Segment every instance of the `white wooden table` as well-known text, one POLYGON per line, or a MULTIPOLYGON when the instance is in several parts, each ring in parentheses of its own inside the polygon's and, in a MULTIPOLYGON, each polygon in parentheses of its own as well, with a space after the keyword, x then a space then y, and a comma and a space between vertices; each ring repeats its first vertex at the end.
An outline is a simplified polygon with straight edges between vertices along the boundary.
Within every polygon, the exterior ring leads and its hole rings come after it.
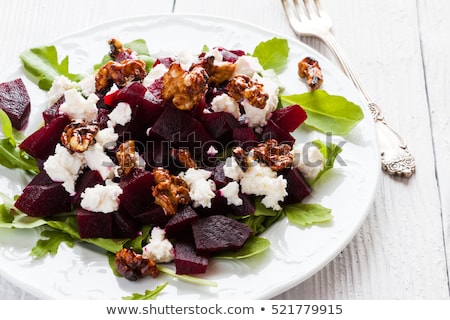
MULTIPOLYGON (((334 23, 334 32, 369 92, 382 108, 389 123, 401 133, 416 158, 417 172, 411 179, 394 178, 384 174, 377 189, 376 198, 365 223, 349 245, 330 263, 314 276, 296 287, 276 297, 282 299, 448 299, 450 270, 450 142, 448 131, 450 120, 450 76, 450 43, 447 35, 450 28, 450 2, 438 0, 322 0, 334 23)), ((0 74, 19 53, 29 47, 43 45, 61 36, 107 21, 135 15, 176 12, 210 14, 244 20, 287 35, 293 35, 279 0, 231 0, 223 1, 201 0, 136 0, 127 2, 114 0, 48 0, 44 1, 0 0, 0 74)), ((5 279, 0 277, 0 299, 34 299, 5 279)), ((322 44, 315 40, 305 39, 306 43, 333 59, 333 57, 322 44)))

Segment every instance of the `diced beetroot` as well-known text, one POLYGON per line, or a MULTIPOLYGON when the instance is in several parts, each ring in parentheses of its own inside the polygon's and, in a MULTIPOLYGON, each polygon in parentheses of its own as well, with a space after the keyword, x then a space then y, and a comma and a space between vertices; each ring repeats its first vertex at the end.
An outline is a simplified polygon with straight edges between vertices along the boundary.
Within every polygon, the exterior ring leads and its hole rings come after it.
POLYGON ((22 193, 16 201, 15 204, 16 208, 30 216, 37 217, 41 217, 50 216, 59 213, 71 211, 71 201, 70 196, 64 188, 61 183, 52 182, 52 183, 43 185, 33 184, 26 186, 22 193))
POLYGON ((150 207, 143 212, 133 217, 135 219, 141 223, 145 225, 148 225, 157 226, 161 228, 164 228, 166 224, 169 220, 171 217, 166 215, 164 211, 159 205, 153 204, 150 207))
POLYGON ((248 195, 240 193, 239 196, 243 201, 243 204, 239 206, 234 205, 230 205, 231 210, 234 215, 239 216, 246 216, 254 214, 254 213, 256 209, 255 204, 253 198, 248 195))
POLYGON ((239 123, 230 113, 224 112, 213 112, 211 113, 203 113, 201 121, 206 129, 211 135, 215 139, 220 142, 224 144, 232 140, 233 136, 233 129, 239 127, 239 123))
POLYGON ((65 97, 63 96, 57 100, 52 106, 43 111, 42 115, 43 115, 44 120, 45 124, 47 124, 54 120, 59 114, 59 109, 61 105, 65 102, 65 97))
POLYGON ((70 123, 70 120, 67 115, 61 114, 54 118, 54 120, 39 129, 26 138, 18 147, 23 150, 33 157, 39 159, 43 160, 47 159, 49 155, 53 154, 56 146, 59 143, 61 135, 66 125, 70 123))
POLYGON ((41 170, 37 175, 33 177, 33 179, 29 182, 28 186, 32 186, 34 185, 36 186, 49 185, 53 183, 55 183, 54 182, 46 172, 45 170, 41 170))
POLYGON ((305 110, 298 105, 293 105, 278 109, 273 112, 270 119, 281 128, 289 132, 293 132, 296 129, 307 119, 307 115, 305 110))
POLYGON ((288 195, 284 201, 286 204, 299 203, 313 191, 310 186, 299 170, 298 168, 293 168, 288 172, 286 176, 287 184, 287 191, 288 195))
POLYGON ((119 197, 121 210, 125 212, 131 216, 135 216, 143 212, 150 207, 153 202, 152 190, 153 180, 153 175, 151 172, 138 168, 134 168, 131 173, 122 178, 119 184, 123 191, 119 197))
POLYGON ((265 141, 270 140, 268 139, 273 139, 277 140, 280 144, 283 143, 288 144, 292 146, 295 142, 295 138, 287 131, 283 129, 276 124, 271 120, 269 120, 267 124, 264 128, 262 136, 262 140, 265 141))
POLYGON ((94 187, 96 185, 104 185, 104 181, 99 171, 95 170, 84 171, 77 180, 75 187, 76 194, 73 199, 73 203, 79 205, 81 201, 81 193, 83 193, 84 192, 86 188, 94 187))
POLYGON ((158 65, 159 64, 163 64, 164 66, 168 68, 175 60, 171 57, 164 57, 160 58, 157 58, 154 63, 153 66, 154 67, 158 65))
POLYGON ((215 197, 211 199, 211 207, 204 207, 200 206, 195 208, 196 212, 202 217, 210 216, 215 215, 222 215, 226 214, 230 212, 229 206, 227 204, 227 199, 221 195, 219 190, 215 190, 217 191, 214 191, 215 195, 215 197))
POLYGON ((113 92, 112 93, 107 95, 103 97, 103 101, 106 106, 113 107, 117 104, 117 96, 120 91, 121 90, 117 90, 113 92))
POLYGON ((252 234, 252 229, 240 222, 222 215, 212 215, 214 216, 205 217, 198 220, 192 224, 192 229, 196 247, 196 252, 202 254, 226 250, 237 250, 241 248, 252 234))
POLYGON ((109 213, 108 214, 102 213, 95 213, 81 208, 77 210, 78 231, 81 238, 113 238, 113 214, 109 213))
POLYGON ((202 146, 213 139, 211 136, 205 129, 201 123, 190 116, 187 112, 180 110, 173 106, 167 105, 164 111, 150 130, 150 136, 155 135, 160 137, 164 140, 169 141, 174 148, 183 147, 187 147, 193 150, 202 146))
POLYGON ((26 88, 22 80, 20 78, 0 84, 0 108, 7 114, 11 121, 13 127, 18 130, 22 129, 26 123, 29 117, 30 113, 30 99, 26 88))
POLYGON ((252 148, 258 144, 258 140, 253 129, 249 127, 244 127, 240 128, 237 128, 233 129, 233 139, 236 145, 241 147, 244 149, 252 148))
POLYGON ((182 210, 176 213, 167 223, 165 227, 166 235, 168 237, 178 237, 186 232, 186 230, 190 232, 191 230, 191 223, 195 221, 199 218, 198 214, 189 206, 185 206, 182 210))
POLYGON ((226 165, 226 161, 220 161, 215 167, 213 171, 212 172, 212 179, 215 183, 216 187, 216 189, 220 189, 224 187, 230 182, 232 181, 232 179, 225 176, 224 169, 222 168, 226 165))
POLYGON ((145 150, 144 159, 149 167, 153 168, 158 167, 165 167, 165 168, 169 165, 170 159, 170 150, 169 143, 165 141, 157 141, 153 140, 147 142, 145 150))
POLYGON ((223 60, 228 62, 235 63, 237 59, 241 56, 245 55, 245 52, 241 50, 228 50, 224 48, 221 47, 217 47, 218 51, 222 54, 223 58, 223 60))
POLYGON ((100 129, 103 129, 107 127, 108 126, 109 116, 110 110, 103 108, 98 108, 97 121, 97 123, 100 129))
POLYGON ((113 217, 112 226, 112 238, 135 238, 138 234, 140 230, 140 224, 135 220, 128 215, 122 212, 112 212, 113 217))
POLYGON ((162 78, 157 78, 159 79, 154 80, 154 82, 147 88, 149 93, 151 94, 156 101, 161 101, 163 100, 162 95, 162 91, 163 85, 162 78))
POLYGON ((183 241, 181 242, 176 242, 174 248, 174 262, 176 269, 176 274, 198 274, 205 273, 208 265, 209 260, 207 255, 197 254, 194 244, 190 241, 183 241))

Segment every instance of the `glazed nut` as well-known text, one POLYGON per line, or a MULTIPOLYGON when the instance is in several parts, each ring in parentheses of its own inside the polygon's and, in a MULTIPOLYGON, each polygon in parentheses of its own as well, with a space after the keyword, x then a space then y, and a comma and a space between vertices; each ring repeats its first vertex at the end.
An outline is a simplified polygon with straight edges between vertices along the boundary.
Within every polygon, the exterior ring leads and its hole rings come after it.
POLYGON ((209 77, 206 70, 200 65, 195 66, 189 71, 184 71, 179 63, 172 63, 167 72, 163 75, 162 80, 163 85, 162 94, 163 99, 167 101, 172 101, 176 108, 183 110, 190 110, 202 100, 208 88, 208 83, 209 77))
POLYGON ((95 143, 95 139, 94 138, 99 129, 96 122, 90 122, 88 123, 84 120, 72 120, 72 122, 65 127, 61 135, 61 142, 71 153, 76 152, 80 153, 85 151, 91 145, 95 143))
POLYGON ((117 252, 114 260, 114 264, 116 269, 118 273, 122 275, 127 279, 133 281, 148 275, 154 278, 159 275, 159 271, 154 261, 144 258, 141 254, 137 254, 133 249, 124 248, 117 252))
POLYGON ((291 146, 284 144, 279 144, 277 140, 271 139, 264 142, 265 143, 259 143, 257 147, 253 148, 253 154, 258 160, 263 162, 267 164, 273 171, 279 171, 288 168, 292 165, 293 161, 293 155, 291 152, 291 146))
POLYGON ((129 48, 124 48, 122 43, 118 40, 114 38, 113 38, 108 41, 109 47, 110 45, 110 50, 109 54, 112 59, 116 61, 120 61, 125 59, 125 57, 129 57, 128 58, 133 56, 133 52, 134 51, 129 48))
POLYGON ((263 84, 257 82, 253 80, 249 77, 245 75, 235 75, 230 81, 227 85, 226 88, 228 92, 228 95, 237 101, 241 101, 247 99, 252 106, 260 109, 264 109, 268 98, 268 94, 263 91, 263 84))
POLYGON ((197 168, 197 164, 194 159, 193 159, 189 150, 187 149, 171 149, 171 157, 174 159, 185 168, 188 169, 188 168, 192 168, 196 169, 197 168))
POLYGON ((136 165, 137 161, 136 157, 135 144, 134 140, 129 140, 119 145, 119 149, 116 153, 116 157, 118 161, 119 166, 118 173, 121 177, 129 174, 136 165))
POLYGON ((298 75, 302 78, 306 78, 307 84, 311 90, 315 90, 319 88, 323 82, 323 76, 320 65, 319 65, 318 61, 310 57, 303 58, 298 64, 298 75))
POLYGON ((168 170, 163 168, 158 167, 153 169, 154 180, 155 184, 152 188, 152 194, 155 199, 155 204, 156 204, 162 207, 166 215, 170 216, 174 215, 178 210, 178 205, 187 205, 190 201, 189 190, 185 181, 181 178, 170 174, 168 170))

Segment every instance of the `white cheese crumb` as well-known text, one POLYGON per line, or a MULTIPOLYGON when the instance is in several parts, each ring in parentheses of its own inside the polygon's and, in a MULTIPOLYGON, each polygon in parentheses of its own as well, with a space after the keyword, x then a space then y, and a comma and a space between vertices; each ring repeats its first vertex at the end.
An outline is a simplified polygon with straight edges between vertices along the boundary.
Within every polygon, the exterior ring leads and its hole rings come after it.
POLYGON ((212 110, 216 112, 220 112, 222 111, 227 112, 231 114, 237 119, 241 116, 239 108, 239 104, 232 98, 226 94, 224 93, 215 97, 214 97, 211 103, 212 110))
POLYGON ((123 191, 117 183, 110 182, 105 185, 97 185, 91 188, 86 188, 84 192, 81 195, 81 207, 85 209, 93 212, 97 212, 108 213, 113 212, 119 209, 120 202, 119 197, 123 191))
POLYGON ((178 62, 183 70, 188 71, 192 65, 194 63, 198 61, 198 57, 190 52, 188 51, 180 51, 176 56, 176 62, 178 62))
POLYGON ((227 204, 229 205, 233 204, 231 205, 239 206, 243 204, 243 200, 239 197, 239 186, 238 182, 234 181, 229 183, 226 186, 219 190, 222 196, 226 198, 227 200, 227 204))
POLYGON ((212 56, 214 57, 214 63, 218 63, 223 62, 223 57, 222 53, 217 49, 219 48, 214 48, 205 54, 205 58, 212 56))
POLYGON ((52 85, 47 94, 47 106, 49 107, 51 106, 59 100, 64 94, 64 92, 70 89, 76 88, 77 84, 68 79, 66 76, 60 75, 62 76, 57 76, 52 83, 52 85))
POLYGON ((88 97, 89 95, 94 94, 96 90, 95 87, 95 76, 93 75, 89 75, 82 79, 77 85, 79 89, 84 97, 88 97))
POLYGON ((218 154, 218 150, 213 146, 211 145, 207 151, 206 153, 210 156, 213 157, 217 155, 218 154))
POLYGON ((98 96, 94 94, 90 94, 86 100, 81 93, 75 89, 71 89, 64 92, 65 101, 60 107, 60 112, 65 113, 72 119, 84 119, 87 121, 92 121, 97 119, 98 110, 96 104, 99 100, 98 96))
POLYGON ((148 87, 152 85, 155 80, 160 78, 166 73, 168 69, 167 68, 164 64, 160 63, 151 69, 148 75, 144 78, 143 83, 144 86, 148 88, 148 87))
POLYGON ((295 145, 291 152, 294 158, 293 161, 293 165, 297 167, 305 178, 308 180, 312 180, 316 178, 320 171, 323 169, 325 160, 322 154, 318 148, 311 143, 307 144, 299 144, 295 145))
POLYGON ((95 136, 96 145, 97 144, 106 149, 113 149, 115 146, 118 138, 118 134, 114 132, 114 128, 107 127, 97 132, 95 136))
POLYGON ((142 256, 147 259, 154 261, 156 263, 166 263, 171 262, 174 258, 174 249, 172 244, 169 240, 165 238, 165 231, 158 227, 154 227, 151 234, 151 238, 148 244, 143 247, 143 251, 142 256))
POLYGON ((132 112, 131 108, 129 104, 125 102, 121 102, 117 104, 117 106, 110 112, 109 117, 110 121, 108 121, 108 125, 109 127, 113 127, 117 125, 118 124, 123 126, 128 123, 131 119, 132 112))
POLYGON ((102 145, 95 144, 90 146, 87 150, 83 152, 87 166, 92 170, 96 170, 99 172, 103 179, 111 178, 114 174, 114 169, 115 171, 116 166, 108 155, 104 153, 102 145))
POLYGON ((83 154, 79 153, 75 153, 71 154, 64 146, 58 144, 55 149, 54 155, 49 156, 47 160, 44 163, 43 167, 52 180, 56 182, 63 182, 63 186, 67 192, 71 195, 75 193, 75 183, 81 171, 85 164, 85 160, 83 154))
POLYGON ((283 200, 287 193, 286 189, 287 185, 287 180, 282 177, 284 176, 277 176, 277 173, 268 167, 267 166, 263 166, 256 162, 253 162, 245 172, 240 182, 242 192, 248 194, 253 194, 259 196, 264 196, 261 201, 264 206, 276 210, 282 210, 279 202, 283 200))
POLYGON ((233 156, 227 158, 224 166, 223 167, 224 172, 225 176, 234 180, 237 181, 241 179, 244 173, 243 171, 233 156))
POLYGON ((241 103, 244 109, 245 113, 245 118, 248 125, 248 126, 253 128, 256 127, 261 127, 266 125, 267 123, 267 119, 268 115, 266 109, 260 109, 251 105, 247 99, 244 99, 241 103))
POLYGON ((238 58, 235 63, 235 70, 233 75, 243 74, 248 76, 252 78, 255 73, 261 72, 264 70, 259 61, 256 57, 249 56, 243 55, 238 58))
POLYGON ((180 177, 184 179, 188 186, 190 191, 189 192, 194 207, 199 207, 199 206, 211 208, 211 199, 215 197, 215 183, 208 178, 211 176, 211 172, 203 169, 198 169, 190 168, 185 172, 180 173, 180 177))

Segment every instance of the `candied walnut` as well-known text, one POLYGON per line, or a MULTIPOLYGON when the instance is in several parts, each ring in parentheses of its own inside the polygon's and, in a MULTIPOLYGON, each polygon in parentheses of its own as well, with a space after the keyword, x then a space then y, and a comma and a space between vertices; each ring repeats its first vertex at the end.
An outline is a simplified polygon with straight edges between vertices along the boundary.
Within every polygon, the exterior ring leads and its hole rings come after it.
POLYGON ((163 85, 162 92, 162 96, 164 100, 171 101, 179 110, 190 110, 202 100, 208 88, 208 75, 205 69, 199 65, 194 65, 190 71, 186 71, 177 63, 172 63, 167 72, 163 75, 162 80, 163 85))
POLYGON ((136 160, 135 144, 134 140, 128 140, 120 145, 119 149, 116 153, 116 157, 118 161, 120 167, 118 170, 118 175, 123 176, 129 174, 136 165, 136 160))
POLYGON ((209 85, 216 86, 226 81, 231 79, 234 73, 236 66, 235 64, 228 62, 221 62, 218 64, 214 64, 214 56, 208 56, 195 65, 203 67, 206 71, 209 77, 208 81, 209 85))
POLYGON ((145 258, 140 254, 138 254, 132 249, 123 248, 123 249, 116 253, 114 264, 116 269, 118 273, 122 275, 127 279, 133 281, 148 275, 154 278, 159 275, 159 271, 154 261, 145 258))
POLYGON ((72 122, 65 127, 61 136, 61 142, 71 153, 76 152, 80 153, 85 151, 91 145, 95 143, 95 139, 94 138, 99 129, 97 124, 95 121, 91 122, 87 122, 84 120, 72 120, 72 122))
POLYGON ((228 92, 228 95, 237 101, 247 99, 252 106, 263 110, 268 99, 268 94, 263 91, 263 84, 257 82, 253 80, 249 77, 245 75, 235 75, 230 81, 227 85, 226 88, 228 92))
POLYGON ((232 151, 234 157, 238 165, 244 170, 248 169, 248 152, 246 151, 241 147, 234 147, 232 151))
POLYGON ((121 61, 110 61, 108 62, 98 70, 97 74, 95 77, 95 87, 97 93, 104 94, 115 84, 119 87, 123 87, 127 84, 132 81, 139 81, 144 79, 147 74, 146 70, 146 66, 145 62, 139 59, 125 59, 121 61))
POLYGON ((187 149, 171 149, 171 156, 176 160, 185 168, 197 168, 197 164, 193 158, 191 156, 191 152, 187 149))
POLYGON ((318 61, 310 57, 303 58, 298 64, 298 75, 302 78, 306 78, 307 84, 311 90, 315 90, 319 88, 323 82, 323 75, 320 67, 318 61))
POLYGON ((185 181, 181 178, 177 176, 171 175, 168 170, 159 167, 154 169, 153 170, 155 184, 152 188, 152 194, 155 198, 155 203, 163 208, 166 215, 174 215, 177 211, 179 205, 187 205, 190 201, 189 190, 187 185, 185 181))
POLYGON ((263 162, 267 164, 272 170, 277 171, 282 170, 291 166, 293 162, 293 155, 291 152, 291 146, 284 144, 279 144, 275 139, 271 139, 259 144, 252 149, 254 155, 258 160, 263 162))
POLYGON ((122 43, 118 40, 114 38, 113 38, 108 41, 109 47, 110 45, 110 50, 109 54, 112 59, 116 61, 121 61, 125 59, 133 57, 133 50, 129 48, 124 48, 122 43))

